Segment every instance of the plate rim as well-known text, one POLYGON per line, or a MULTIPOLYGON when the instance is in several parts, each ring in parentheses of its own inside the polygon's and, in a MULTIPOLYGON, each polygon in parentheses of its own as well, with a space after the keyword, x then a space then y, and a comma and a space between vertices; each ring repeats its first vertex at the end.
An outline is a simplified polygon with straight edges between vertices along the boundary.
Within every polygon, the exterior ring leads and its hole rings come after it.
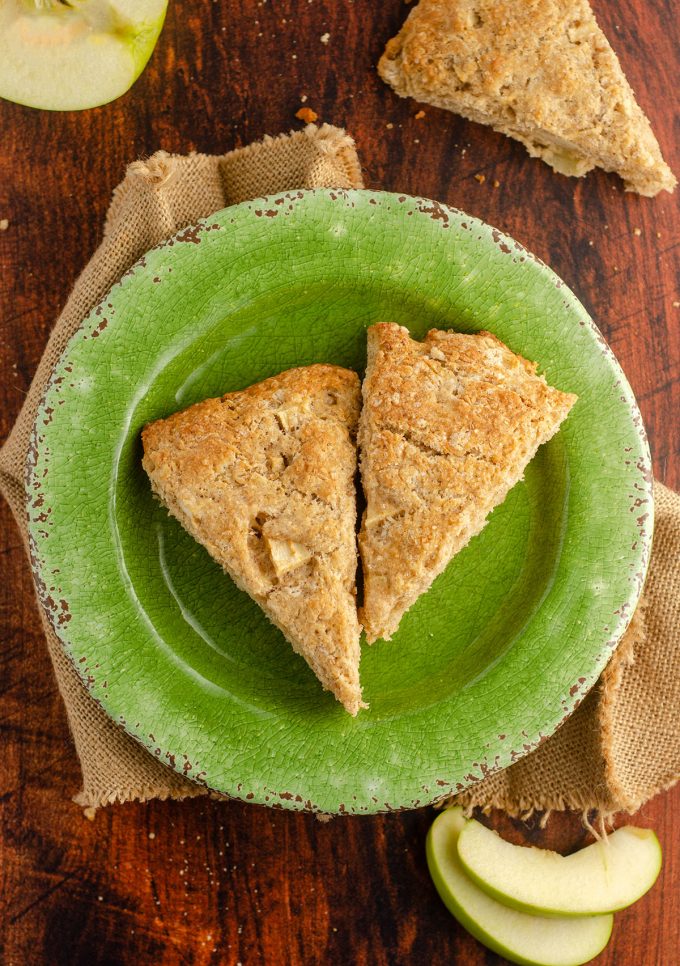
MULTIPOLYGON (((616 636, 600 643, 597 658, 590 662, 589 680, 581 677, 571 686, 569 706, 562 702, 563 717, 546 734, 540 733, 534 740, 529 737, 520 750, 504 749, 504 757, 513 756, 510 763, 483 764, 484 777, 494 774, 532 751, 554 732, 576 709, 596 682, 627 630, 640 598, 650 560, 654 526, 653 470, 648 440, 636 397, 615 354, 587 310, 569 286, 540 258, 511 236, 478 218, 454 206, 418 195, 372 189, 313 188, 284 191, 248 200, 219 210, 180 229, 141 255, 106 292, 87 314, 69 338, 54 365, 39 400, 31 429, 24 470, 25 516, 28 535, 29 562, 39 604, 63 651, 90 696, 108 717, 166 768, 180 775, 182 771, 153 752, 155 747, 126 722, 117 721, 114 713, 90 690, 86 666, 80 665, 71 649, 67 632, 68 622, 60 623, 46 601, 46 585, 42 579, 37 550, 40 542, 35 535, 36 527, 30 513, 31 488, 39 446, 39 426, 56 373, 80 335, 91 326, 113 291, 145 267, 147 255, 210 230, 210 221, 225 213, 276 203, 280 199, 299 201, 310 196, 328 196, 333 200, 367 196, 419 203, 419 210, 436 220, 463 216, 474 226, 490 231, 494 242, 504 252, 517 252, 536 264, 562 293, 592 333, 605 360, 618 376, 617 386, 625 395, 625 404, 640 442, 642 452, 640 474, 645 483, 645 510, 648 515, 645 533, 640 535, 640 569, 632 576, 626 615, 616 636)), ((440 782, 447 789, 428 790, 425 797, 402 804, 387 804, 356 808, 341 804, 332 810, 296 796, 273 793, 266 801, 260 791, 248 791, 239 783, 237 790, 225 791, 212 785, 204 779, 184 772, 184 776, 195 785, 220 797, 292 810, 338 814, 374 814, 408 810, 438 803, 466 787, 440 782)))

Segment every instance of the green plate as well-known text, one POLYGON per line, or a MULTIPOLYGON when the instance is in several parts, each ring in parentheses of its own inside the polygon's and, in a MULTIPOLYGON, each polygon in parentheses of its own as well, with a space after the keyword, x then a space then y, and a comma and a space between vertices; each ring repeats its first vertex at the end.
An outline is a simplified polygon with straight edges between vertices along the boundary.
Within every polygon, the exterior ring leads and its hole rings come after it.
POLYGON ((637 603, 649 553, 653 515, 649 453, 634 397, 610 350, 578 301, 556 276, 509 237, 461 212, 430 201, 385 193, 326 191, 287 193, 226 209, 148 253, 114 288, 71 340, 51 379, 38 416, 27 471, 30 536, 39 595, 60 638, 95 699, 160 760, 220 793, 261 803, 334 812, 371 812, 422 805, 461 788, 529 751, 573 710, 603 668, 637 603), (406 616, 395 639, 362 649, 361 678, 370 708, 351 719, 252 602, 154 500, 140 462, 142 425, 207 397, 242 388, 291 367, 323 361, 363 370, 366 326, 383 319, 403 323, 420 339, 430 327, 491 330, 514 350, 537 362, 551 384, 581 397, 557 437, 543 448, 489 523, 406 616))

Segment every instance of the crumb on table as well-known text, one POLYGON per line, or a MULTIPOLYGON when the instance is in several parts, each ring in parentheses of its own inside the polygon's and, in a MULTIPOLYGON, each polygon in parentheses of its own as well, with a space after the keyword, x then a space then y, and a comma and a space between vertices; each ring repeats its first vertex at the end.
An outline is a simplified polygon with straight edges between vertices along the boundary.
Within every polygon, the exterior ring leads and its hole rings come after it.
POLYGON ((306 123, 311 123, 315 122, 318 118, 318 114, 313 110, 309 107, 302 107, 296 112, 295 117, 306 123))

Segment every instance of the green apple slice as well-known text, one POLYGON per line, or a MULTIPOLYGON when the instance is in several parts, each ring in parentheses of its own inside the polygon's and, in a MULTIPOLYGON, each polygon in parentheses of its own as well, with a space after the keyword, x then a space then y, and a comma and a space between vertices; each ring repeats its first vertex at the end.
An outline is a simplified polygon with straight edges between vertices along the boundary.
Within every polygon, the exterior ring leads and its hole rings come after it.
POLYGON ((620 828, 605 841, 597 842, 567 857, 550 851, 513 845, 476 821, 470 821, 461 833, 458 842, 458 853, 464 870, 486 893, 504 904, 525 912, 548 916, 570 917, 599 915, 623 909, 637 900, 654 885, 661 867, 661 850, 657 837, 652 830, 627 827, 620 828))
POLYGON ((609 942, 614 918, 610 915, 575 919, 542 918, 508 908, 488 896, 473 883, 464 872, 458 856, 457 844, 460 833, 467 823, 460 808, 451 808, 442 812, 430 828, 426 848, 428 866, 436 888, 445 904, 462 926, 487 947, 514 963, 530 966, 579 966, 597 956, 609 942))
POLYGON ((50 110, 79 110, 107 103, 127 91, 143 70, 154 48, 164 20, 168 0, 59 0, 0 0, 0 36, 2 40, 2 54, 0 58, 0 97, 29 106, 50 110))

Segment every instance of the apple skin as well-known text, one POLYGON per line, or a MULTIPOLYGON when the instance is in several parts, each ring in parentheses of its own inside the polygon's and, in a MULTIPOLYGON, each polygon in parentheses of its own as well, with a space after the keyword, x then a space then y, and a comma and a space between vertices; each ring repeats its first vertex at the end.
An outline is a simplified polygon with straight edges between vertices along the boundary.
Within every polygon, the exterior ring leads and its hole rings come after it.
MULTIPOLYGON (((575 918, 613 913, 628 907, 644 895, 655 883, 662 865, 662 850, 658 839, 653 830, 623 827, 611 834, 606 842, 596 842, 567 857, 545 850, 512 845, 473 819, 458 839, 458 854, 462 867, 469 878, 490 897, 515 910, 544 917, 575 918), (589 888, 588 865, 596 874, 602 867, 603 849, 624 850, 627 842, 637 846, 638 841, 644 843, 645 875, 637 875, 637 880, 627 892, 620 890, 619 894, 603 891, 598 901, 593 895, 594 888, 589 888), (555 898, 561 891, 567 878, 573 878, 574 888, 567 902, 555 898), (514 874, 505 886, 497 873, 506 861, 514 874), (528 888, 518 887, 517 858, 522 863, 528 888)), ((634 862, 635 873, 639 873, 641 862, 634 862)), ((603 880, 609 879, 605 872, 603 880)))
POLYGON ((39 9, 26 0, 0 0, 0 34, 3 38, 3 54, 0 60, 0 97, 28 107, 53 111, 83 110, 109 103, 124 94, 140 76, 153 52, 165 20, 167 0, 75 0, 70 7, 48 2, 39 9))
POLYGON ((456 839, 467 822, 459 806, 442 812, 430 828, 426 843, 426 856, 429 871, 439 895, 451 913, 468 932, 486 947, 520 966, 580 966, 596 957, 608 945, 613 925, 613 915, 578 919, 548 919, 525 914, 508 908, 488 896, 467 877, 458 858, 456 839), (531 932, 537 926, 544 935, 554 927, 559 933, 559 950, 574 949, 579 938, 582 942, 580 953, 569 959, 564 953, 558 958, 542 955, 540 959, 522 954, 518 948, 511 949, 505 942, 499 940, 474 919, 467 906, 477 906, 477 912, 487 916, 489 920, 496 918, 504 921, 506 932, 509 928, 517 936, 524 930, 531 932), (442 840, 446 843, 446 857, 441 860, 442 840), (587 934, 588 941, 583 944, 583 934, 587 934))

